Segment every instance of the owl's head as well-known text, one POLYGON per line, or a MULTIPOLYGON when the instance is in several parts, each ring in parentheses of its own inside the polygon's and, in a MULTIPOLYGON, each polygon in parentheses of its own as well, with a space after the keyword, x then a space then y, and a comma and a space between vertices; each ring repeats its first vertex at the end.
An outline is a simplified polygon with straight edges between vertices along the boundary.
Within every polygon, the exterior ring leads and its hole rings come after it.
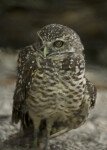
POLYGON ((37 39, 35 45, 34 45, 37 51, 39 51, 45 58, 50 56, 52 55, 68 53, 83 53, 81 52, 85 49, 84 48, 79 37, 75 31, 74 31, 70 28, 69 27, 58 24, 52 24, 48 25, 44 27, 39 31, 37 33, 37 39))

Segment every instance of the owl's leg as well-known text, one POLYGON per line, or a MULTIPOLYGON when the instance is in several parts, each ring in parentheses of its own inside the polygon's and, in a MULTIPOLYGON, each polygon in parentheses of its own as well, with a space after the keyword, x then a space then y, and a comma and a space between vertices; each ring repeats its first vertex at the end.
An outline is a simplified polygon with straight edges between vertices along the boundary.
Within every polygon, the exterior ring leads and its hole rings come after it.
POLYGON ((42 135, 39 139, 40 139, 40 143, 39 141, 41 149, 42 150, 47 150, 49 138, 50 138, 50 134, 52 127, 53 123, 53 119, 51 118, 50 118, 46 120, 46 128, 43 130, 42 135))
POLYGON ((39 145, 38 140, 39 128, 40 124, 40 120, 38 119, 34 121, 34 135, 33 148, 34 146, 35 150, 39 150, 38 143, 39 145))

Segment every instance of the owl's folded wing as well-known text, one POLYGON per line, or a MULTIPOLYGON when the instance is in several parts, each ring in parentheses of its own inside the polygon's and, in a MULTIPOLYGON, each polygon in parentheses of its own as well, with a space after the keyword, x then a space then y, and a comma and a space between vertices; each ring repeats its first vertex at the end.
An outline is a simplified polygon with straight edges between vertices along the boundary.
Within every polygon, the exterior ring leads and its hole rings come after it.
POLYGON ((93 108, 95 105, 96 100, 97 90, 95 86, 87 79, 86 80, 86 84, 89 96, 90 102, 90 108, 93 108))
POLYGON ((32 46, 29 46, 25 48, 20 51, 18 59, 18 65, 17 69, 18 73, 17 75, 18 75, 16 84, 16 88, 14 94, 13 101, 14 99, 13 103, 12 120, 13 123, 18 123, 20 120, 23 128, 23 129, 30 125, 30 122, 32 122, 28 114, 28 111, 26 106, 26 102, 27 94, 29 90, 31 84, 33 80, 34 72, 35 72, 37 67, 36 64, 35 56, 33 55, 35 50, 34 50, 32 46))

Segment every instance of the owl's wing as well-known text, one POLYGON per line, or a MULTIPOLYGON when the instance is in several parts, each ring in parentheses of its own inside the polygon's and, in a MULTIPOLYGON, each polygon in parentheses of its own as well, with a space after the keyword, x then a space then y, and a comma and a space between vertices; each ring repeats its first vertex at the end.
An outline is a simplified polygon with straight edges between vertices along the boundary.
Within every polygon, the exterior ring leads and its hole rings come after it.
POLYGON ((89 96, 90 102, 90 108, 93 108, 95 105, 96 100, 97 90, 95 86, 96 85, 93 85, 87 78, 86 81, 86 85, 89 96))
POLYGON ((32 122, 28 114, 28 111, 26 106, 26 102, 27 94, 29 90, 31 84, 33 80, 33 76, 35 71, 36 71, 37 67, 35 57, 34 55, 35 51, 32 46, 29 46, 25 48, 20 51, 18 59, 18 64, 17 68, 18 74, 16 75, 18 75, 16 84, 16 88, 15 90, 13 99, 14 99, 13 103, 12 120, 13 123, 18 123, 20 120, 23 128, 23 129, 30 125, 31 121, 32 122))

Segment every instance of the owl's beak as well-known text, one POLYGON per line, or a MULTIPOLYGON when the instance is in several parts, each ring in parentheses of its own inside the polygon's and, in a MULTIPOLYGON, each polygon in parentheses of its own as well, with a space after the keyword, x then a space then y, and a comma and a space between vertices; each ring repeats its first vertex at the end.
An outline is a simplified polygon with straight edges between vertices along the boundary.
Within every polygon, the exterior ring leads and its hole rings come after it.
POLYGON ((45 59, 46 57, 49 52, 47 48, 45 47, 43 52, 44 54, 45 59))

